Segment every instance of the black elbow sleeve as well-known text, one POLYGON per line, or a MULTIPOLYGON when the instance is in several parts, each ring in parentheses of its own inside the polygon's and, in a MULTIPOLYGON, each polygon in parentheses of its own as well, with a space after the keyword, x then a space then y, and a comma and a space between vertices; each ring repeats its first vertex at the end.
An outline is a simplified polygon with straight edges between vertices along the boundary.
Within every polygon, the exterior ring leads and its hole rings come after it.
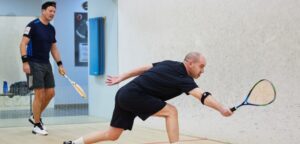
POLYGON ((201 102, 204 106, 204 103, 205 99, 209 96, 211 96, 211 93, 209 92, 204 92, 201 97, 201 102))

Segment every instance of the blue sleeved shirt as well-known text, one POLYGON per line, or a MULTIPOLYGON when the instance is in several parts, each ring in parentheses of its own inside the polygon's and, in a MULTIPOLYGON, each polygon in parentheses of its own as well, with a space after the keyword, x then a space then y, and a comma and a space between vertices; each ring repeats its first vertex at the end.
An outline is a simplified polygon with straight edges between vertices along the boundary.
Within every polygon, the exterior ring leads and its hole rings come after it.
POLYGON ((27 46, 27 56, 29 57, 29 61, 31 61, 41 63, 50 63, 49 60, 49 56, 51 48, 53 43, 56 43, 55 34, 55 28, 49 23, 48 25, 44 25, 38 18, 32 21, 26 26, 23 36, 28 37, 30 40, 27 46))

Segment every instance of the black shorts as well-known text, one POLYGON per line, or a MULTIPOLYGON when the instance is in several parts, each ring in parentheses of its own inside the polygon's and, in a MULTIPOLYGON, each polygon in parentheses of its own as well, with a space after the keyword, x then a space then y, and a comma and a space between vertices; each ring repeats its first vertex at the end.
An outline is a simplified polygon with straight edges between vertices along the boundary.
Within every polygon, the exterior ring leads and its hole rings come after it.
POLYGON ((30 68, 31 73, 27 75, 27 79, 28 85, 31 90, 37 88, 53 88, 55 87, 55 83, 53 74, 51 65, 49 62, 49 64, 33 62, 29 62, 30 68))
POLYGON ((118 90, 118 91, 115 98, 115 106, 112 118, 110 125, 113 127, 119 128, 123 128, 125 130, 131 130, 134 122, 135 117, 137 116, 143 120, 145 120, 152 115, 159 111, 164 107, 166 106, 166 102, 163 101, 157 98, 146 93, 136 84, 132 82, 130 82, 118 90))

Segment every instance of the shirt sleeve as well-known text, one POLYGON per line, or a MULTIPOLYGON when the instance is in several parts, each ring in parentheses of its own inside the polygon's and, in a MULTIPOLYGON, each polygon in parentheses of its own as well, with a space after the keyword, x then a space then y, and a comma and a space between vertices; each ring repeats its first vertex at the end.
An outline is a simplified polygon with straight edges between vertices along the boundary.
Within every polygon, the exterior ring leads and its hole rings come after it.
POLYGON ((33 34, 33 23, 29 23, 26 27, 24 31, 23 36, 25 36, 29 38, 31 38, 33 34))
POLYGON ((153 67, 154 67, 159 64, 165 64, 171 61, 168 60, 165 60, 163 61, 152 63, 153 67))
POLYGON ((189 92, 194 89, 197 88, 198 88, 198 86, 193 79, 194 78, 186 77, 188 78, 184 78, 182 82, 181 81, 179 88, 180 86, 181 91, 188 95, 189 95, 189 92))
POLYGON ((154 67, 160 63, 162 62, 154 62, 156 63, 152 63, 153 67, 154 67))

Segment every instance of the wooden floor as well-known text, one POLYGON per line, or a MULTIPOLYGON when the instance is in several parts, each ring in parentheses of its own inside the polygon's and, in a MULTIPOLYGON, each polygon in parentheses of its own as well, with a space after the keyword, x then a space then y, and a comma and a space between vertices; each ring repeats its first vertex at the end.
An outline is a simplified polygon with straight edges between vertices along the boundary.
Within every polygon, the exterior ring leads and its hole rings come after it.
MULTIPOLYGON (((49 134, 48 136, 39 136, 31 134, 31 127, 4 128, 0 128, 0 143, 3 144, 61 144, 65 140, 72 140, 77 138, 85 134, 95 131, 100 130, 105 130, 109 123, 92 123, 90 124, 83 124, 61 125, 51 125, 47 126, 49 134)), ((166 132, 157 130, 140 127, 135 126, 133 131, 128 131, 124 132, 118 141, 112 142, 101 142, 104 144, 167 144, 167 137, 166 132)), ((227 144, 229 143, 204 138, 200 138, 188 136, 181 135, 180 140, 181 144, 227 144)))

